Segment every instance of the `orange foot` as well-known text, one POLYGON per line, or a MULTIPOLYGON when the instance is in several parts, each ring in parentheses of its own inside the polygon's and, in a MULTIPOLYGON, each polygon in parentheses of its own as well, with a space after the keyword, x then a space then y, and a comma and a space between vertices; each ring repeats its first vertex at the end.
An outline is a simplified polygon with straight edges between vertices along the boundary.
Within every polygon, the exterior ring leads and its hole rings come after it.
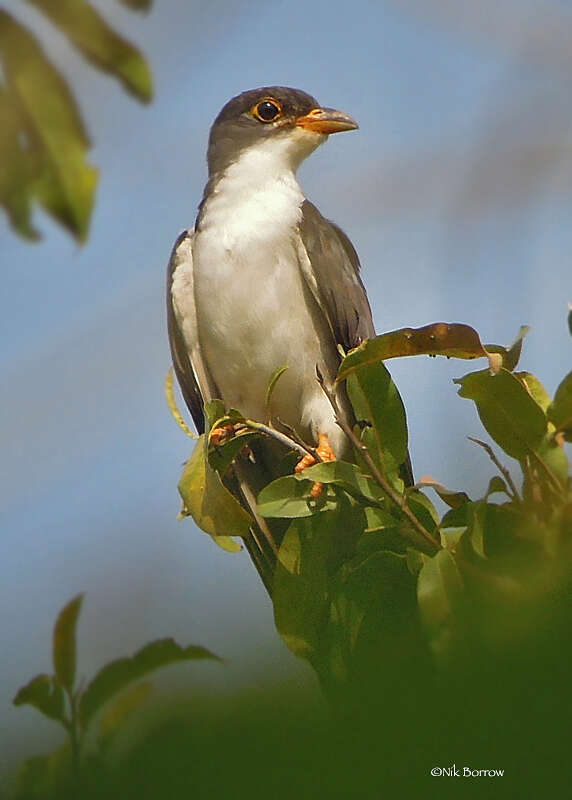
MULTIPOLYGON (((328 435, 320 433, 318 437, 318 444, 316 451, 323 462, 332 461, 336 460, 335 455, 329 443, 328 435)), ((316 463, 316 459, 309 453, 302 457, 296 466, 295 470, 296 474, 300 474, 304 469, 316 463)), ((323 483, 319 482, 315 482, 312 487, 310 494, 313 499, 319 498, 323 489, 323 483)))
POLYGON ((231 423, 230 424, 215 428, 211 431, 209 438, 209 444, 216 446, 221 444, 225 441, 231 438, 234 434, 234 427, 231 423))

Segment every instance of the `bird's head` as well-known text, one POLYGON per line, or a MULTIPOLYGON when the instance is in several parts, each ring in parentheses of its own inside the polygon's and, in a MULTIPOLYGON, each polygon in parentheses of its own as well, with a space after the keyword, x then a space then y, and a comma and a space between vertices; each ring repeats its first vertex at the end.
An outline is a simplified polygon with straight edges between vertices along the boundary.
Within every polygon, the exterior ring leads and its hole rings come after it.
POLYGON ((247 152, 262 159, 268 159, 282 164, 284 168, 295 171, 303 160, 325 141, 329 134, 358 128, 358 124, 348 115, 335 109, 322 107, 313 97, 302 91, 285 87, 264 87, 244 92, 230 100, 222 109, 211 127, 208 152, 209 173, 211 177, 224 171, 227 167, 236 162, 247 152))

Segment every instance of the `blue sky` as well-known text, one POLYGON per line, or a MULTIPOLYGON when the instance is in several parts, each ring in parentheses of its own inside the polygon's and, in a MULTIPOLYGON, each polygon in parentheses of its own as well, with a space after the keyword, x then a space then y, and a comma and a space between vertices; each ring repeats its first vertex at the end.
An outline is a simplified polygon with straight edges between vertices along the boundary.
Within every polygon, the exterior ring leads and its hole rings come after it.
MULTIPOLYGON (((154 71, 157 99, 147 108, 126 97, 112 80, 87 69, 61 36, 47 27, 33 10, 7 0, 2 3, 44 36, 51 56, 71 75, 95 143, 91 157, 102 172, 90 239, 81 250, 41 213, 36 217, 45 239, 35 246, 18 240, 0 217, 0 354, 2 360, 0 538, 0 649, 2 653, 0 753, 31 752, 53 729, 33 712, 8 705, 19 684, 49 667, 51 626, 60 607, 79 590, 88 592, 80 629, 80 671, 88 676, 107 659, 126 655, 153 638, 166 635, 206 645, 229 659, 228 667, 177 668, 177 674, 219 691, 263 685, 282 677, 311 683, 311 672, 291 656, 274 633, 270 606, 246 555, 224 554, 188 521, 178 522, 177 479, 190 447, 166 408, 162 385, 169 361, 164 312, 164 268, 174 238, 193 221, 206 175, 205 146, 211 120, 230 96, 257 85, 284 84, 307 90, 325 104, 347 111, 361 123, 359 132, 331 138, 301 169, 302 187, 323 212, 342 225, 357 246, 378 331, 442 320, 468 322, 488 341, 510 343, 522 323, 532 325, 521 362, 553 391, 572 361, 564 317, 572 292, 571 254, 572 107, 570 101, 572 10, 554 1, 485 0, 472 8, 444 0, 355 2, 158 2, 147 18, 130 14, 111 0, 98 3, 112 21, 142 46, 154 71)), ((472 364, 413 358, 392 365, 409 414, 413 461, 417 476, 430 473, 448 485, 483 492, 491 472, 487 458, 464 437, 483 434, 472 404, 458 398, 451 380, 471 370, 472 364)))

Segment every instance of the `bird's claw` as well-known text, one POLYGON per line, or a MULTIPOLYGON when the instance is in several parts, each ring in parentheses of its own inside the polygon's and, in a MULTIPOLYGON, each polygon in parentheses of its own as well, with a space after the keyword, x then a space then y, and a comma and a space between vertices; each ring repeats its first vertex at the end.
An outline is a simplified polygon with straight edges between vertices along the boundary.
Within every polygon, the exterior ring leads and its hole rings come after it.
MULTIPOLYGON (((327 434, 319 434, 316 452, 320 458, 321 462, 336 461, 335 455, 329 443, 327 434)), ((317 459, 310 453, 306 453, 299 461, 295 468, 295 473, 300 474, 304 469, 317 463, 317 459)), ((314 482, 310 493, 311 499, 317 499, 321 496, 323 489, 323 482, 314 482)))

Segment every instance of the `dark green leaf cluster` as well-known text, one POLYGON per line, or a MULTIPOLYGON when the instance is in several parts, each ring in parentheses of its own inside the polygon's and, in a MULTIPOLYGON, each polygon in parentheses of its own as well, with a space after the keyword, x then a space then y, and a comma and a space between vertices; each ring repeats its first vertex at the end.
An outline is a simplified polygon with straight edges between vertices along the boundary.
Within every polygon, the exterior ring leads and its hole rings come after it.
MULTIPOLYGON (((88 163, 86 157, 90 142, 75 99, 65 78, 52 63, 35 37, 11 15, 0 8, 0 62, 3 78, 0 84, 0 204, 4 207, 15 231, 31 240, 40 237, 31 220, 33 202, 37 202, 81 242, 87 237, 97 181, 97 170, 88 163)), ((116 77, 128 92, 148 103, 152 94, 151 76, 145 60, 136 48, 112 29, 98 12, 87 2, 75 0, 27 0, 42 11, 92 65, 116 77)), ((145 10, 150 4, 145 0, 126 0, 125 5, 145 10)))

